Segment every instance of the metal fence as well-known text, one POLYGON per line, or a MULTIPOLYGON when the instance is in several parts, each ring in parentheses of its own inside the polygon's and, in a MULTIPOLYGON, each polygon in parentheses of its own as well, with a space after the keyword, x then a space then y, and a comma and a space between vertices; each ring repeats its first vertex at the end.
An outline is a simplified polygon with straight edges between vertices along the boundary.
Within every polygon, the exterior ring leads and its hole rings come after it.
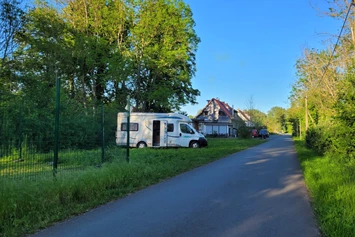
POLYGON ((78 109, 76 105, 70 104, 70 102, 62 103, 61 106, 50 105, 42 109, 34 109, 34 105, 35 101, 30 101, 18 96, 13 98, 6 103, 0 103, 0 179, 6 178, 17 179, 28 179, 30 180, 45 176, 54 176, 64 175, 65 173, 94 166, 99 167, 102 163, 125 158, 125 149, 116 147, 115 142, 115 135, 117 110, 101 103, 96 103, 94 108, 88 109, 78 109), (58 120, 55 119, 58 114, 58 120))

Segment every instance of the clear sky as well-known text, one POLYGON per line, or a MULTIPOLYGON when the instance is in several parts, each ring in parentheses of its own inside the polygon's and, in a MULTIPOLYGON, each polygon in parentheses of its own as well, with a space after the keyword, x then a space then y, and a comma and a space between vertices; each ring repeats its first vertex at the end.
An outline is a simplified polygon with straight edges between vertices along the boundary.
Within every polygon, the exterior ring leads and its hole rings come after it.
POLYGON ((341 28, 343 22, 321 16, 314 7, 324 9, 329 7, 325 0, 206 0, 184 0, 190 6, 193 12, 196 25, 195 29, 197 34, 201 39, 197 54, 197 74, 192 80, 193 87, 200 90, 201 94, 197 99, 198 104, 184 106, 181 110, 186 112, 190 115, 194 115, 207 104, 207 100, 217 97, 235 108, 248 109, 247 102, 252 96, 255 108, 266 113, 274 106, 279 106, 285 108, 289 107, 288 98, 290 94, 292 85, 296 79, 295 62, 302 54, 304 47, 321 49, 325 47, 322 41, 329 39, 331 35, 323 35, 327 33, 337 35, 341 28))

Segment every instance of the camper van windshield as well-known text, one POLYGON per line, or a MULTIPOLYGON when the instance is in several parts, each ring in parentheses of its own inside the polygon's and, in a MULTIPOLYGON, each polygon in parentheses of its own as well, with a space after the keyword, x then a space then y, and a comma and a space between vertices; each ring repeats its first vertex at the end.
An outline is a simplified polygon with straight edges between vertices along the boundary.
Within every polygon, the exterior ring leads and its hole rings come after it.
POLYGON ((193 134, 195 133, 191 127, 187 124, 180 124, 180 129, 182 133, 186 133, 193 134))

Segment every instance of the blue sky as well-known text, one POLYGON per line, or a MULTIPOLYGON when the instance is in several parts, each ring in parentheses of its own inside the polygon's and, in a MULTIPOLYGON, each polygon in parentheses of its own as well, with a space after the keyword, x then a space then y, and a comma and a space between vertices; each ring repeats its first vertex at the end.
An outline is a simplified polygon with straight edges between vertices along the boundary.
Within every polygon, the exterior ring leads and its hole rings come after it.
POLYGON ((329 39, 330 35, 320 34, 325 32, 336 36, 341 28, 343 22, 321 16, 314 7, 325 10, 329 7, 325 0, 255 0, 251 1, 241 0, 184 0, 191 6, 196 24, 195 30, 201 41, 197 54, 197 74, 192 80, 193 87, 199 89, 202 95, 197 98, 198 105, 187 105, 181 108, 190 115, 194 115, 207 104, 206 100, 217 97, 235 108, 247 109, 248 101, 252 96, 255 108, 266 113, 274 106, 289 108, 288 98, 290 94, 292 85, 296 80, 295 64, 297 59, 301 57, 304 47, 321 49, 325 47, 322 41, 329 39))

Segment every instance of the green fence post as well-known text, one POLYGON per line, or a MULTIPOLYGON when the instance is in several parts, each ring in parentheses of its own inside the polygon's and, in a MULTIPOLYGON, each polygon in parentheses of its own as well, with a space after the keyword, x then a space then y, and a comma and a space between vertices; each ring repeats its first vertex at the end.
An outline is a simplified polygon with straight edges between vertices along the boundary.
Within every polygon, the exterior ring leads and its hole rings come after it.
POLYGON ((101 162, 104 163, 104 148, 105 144, 104 135, 104 104, 102 101, 101 111, 102 115, 101 118, 101 122, 102 138, 102 146, 101 151, 102 149, 101 158, 101 162))
POLYGON ((129 152, 130 144, 130 95, 128 95, 127 100, 127 128, 126 126, 127 130, 127 139, 126 156, 126 160, 129 164, 129 157, 130 153, 129 155, 130 150, 129 152))
POLYGON ((21 103, 20 108, 19 129, 19 161, 23 160, 22 159, 22 148, 23 132, 23 109, 24 105, 24 101, 23 97, 21 103))
POLYGON ((58 159, 59 145, 59 124, 60 106, 60 80, 57 76, 56 78, 56 100, 55 119, 55 123, 54 142, 54 151, 53 170, 53 175, 56 176, 57 170, 58 159))

